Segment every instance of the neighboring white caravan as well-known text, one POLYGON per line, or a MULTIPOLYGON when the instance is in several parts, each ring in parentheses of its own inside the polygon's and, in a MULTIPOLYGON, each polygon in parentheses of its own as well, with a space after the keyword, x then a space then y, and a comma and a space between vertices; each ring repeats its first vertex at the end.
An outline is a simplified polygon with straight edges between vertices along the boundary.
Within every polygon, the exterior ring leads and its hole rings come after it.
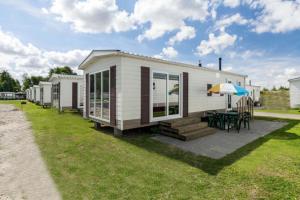
POLYGON ((30 89, 28 89, 30 88, 26 89, 25 93, 26 91, 26 100, 30 100, 30 89))
POLYGON ((252 99, 255 105, 258 105, 260 102, 260 96, 261 88, 260 86, 250 85, 246 85, 245 89, 246 87, 247 91, 248 89, 249 95, 252 99))
POLYGON ((0 100, 14 100, 15 98, 15 92, 0 92, 0 100))
POLYGON ((38 104, 40 103, 40 89, 39 85, 34 85, 33 88, 33 93, 34 91, 33 97, 34 95, 33 101, 38 104))
POLYGON ((41 106, 46 107, 51 106, 51 95, 52 83, 50 82, 45 82, 41 81, 39 82, 40 90, 40 105, 43 105, 41 106))
POLYGON ((83 108, 83 76, 77 75, 52 74, 52 75, 49 80, 52 84, 52 106, 59 109, 61 112, 65 109, 79 109, 83 108))
POLYGON ((84 116, 96 122, 114 127, 117 132, 124 130, 153 125, 161 121, 197 115, 201 115, 210 110, 221 110, 236 107, 236 103, 241 97, 229 95, 211 94, 207 92, 213 85, 226 82, 234 83, 244 87, 247 76, 221 70, 221 64, 219 64, 219 70, 194 65, 175 62, 144 56, 127 53, 119 50, 94 50, 89 55, 80 65, 79 69, 84 70, 85 97, 84 116))
POLYGON ((29 101, 33 102, 34 98, 34 91, 33 87, 30 87, 29 90, 29 101))
POLYGON ((300 77, 292 79, 289 80, 289 86, 290 102, 290 107, 293 108, 300 108, 300 77))

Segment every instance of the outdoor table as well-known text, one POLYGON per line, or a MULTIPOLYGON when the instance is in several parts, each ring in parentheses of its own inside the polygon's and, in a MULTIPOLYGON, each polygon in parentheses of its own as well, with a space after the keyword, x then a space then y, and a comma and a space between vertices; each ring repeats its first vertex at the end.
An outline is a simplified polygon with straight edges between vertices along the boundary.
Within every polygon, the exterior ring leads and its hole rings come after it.
POLYGON ((228 111, 230 112, 218 112, 218 113, 220 116, 221 122, 221 126, 219 127, 223 130, 225 130, 225 126, 227 120, 228 123, 228 119, 231 118, 231 119, 233 118, 235 122, 236 123, 237 123, 239 114, 238 112, 234 112, 228 111))

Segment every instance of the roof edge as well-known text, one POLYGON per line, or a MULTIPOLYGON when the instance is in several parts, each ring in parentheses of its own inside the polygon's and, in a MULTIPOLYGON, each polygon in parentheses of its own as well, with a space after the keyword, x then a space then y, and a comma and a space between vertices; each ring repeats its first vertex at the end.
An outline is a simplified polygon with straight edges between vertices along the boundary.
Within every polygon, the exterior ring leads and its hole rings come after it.
POLYGON ((83 66, 87 60, 91 57, 94 52, 103 52, 107 51, 112 53, 111 54, 95 56, 95 57, 114 56, 122 56, 139 59, 147 59, 154 62, 160 62, 166 64, 175 65, 183 67, 197 68, 204 70, 215 72, 225 73, 228 74, 244 77, 248 77, 248 75, 240 74, 234 72, 224 71, 219 71, 218 69, 214 69, 202 66, 201 68, 199 66, 191 64, 175 61, 167 60, 153 57, 130 53, 119 50, 92 50, 90 54, 84 59, 78 67, 78 69, 84 70, 86 68, 83 66))

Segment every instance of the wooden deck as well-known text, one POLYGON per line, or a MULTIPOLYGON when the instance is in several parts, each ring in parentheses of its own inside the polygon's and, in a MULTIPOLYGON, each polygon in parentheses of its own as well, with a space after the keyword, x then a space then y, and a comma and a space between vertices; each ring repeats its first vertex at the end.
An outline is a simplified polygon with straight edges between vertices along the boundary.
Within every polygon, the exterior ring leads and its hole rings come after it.
POLYGON ((187 118, 183 118, 177 119, 164 121, 160 122, 160 130, 161 134, 179 139, 184 141, 191 140, 208 135, 216 133, 216 129, 208 127, 208 126, 207 122, 201 122, 201 121, 200 117, 185 117, 187 118))

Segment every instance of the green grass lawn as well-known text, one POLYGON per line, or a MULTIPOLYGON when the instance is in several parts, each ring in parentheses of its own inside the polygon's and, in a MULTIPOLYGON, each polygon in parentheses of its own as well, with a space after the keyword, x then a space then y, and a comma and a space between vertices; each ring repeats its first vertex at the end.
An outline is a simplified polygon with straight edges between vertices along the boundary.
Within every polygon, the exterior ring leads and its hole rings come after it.
POLYGON ((268 112, 273 113, 288 114, 300 114, 300 110, 298 109, 288 109, 284 110, 268 109, 257 109, 259 110, 255 110, 255 112, 268 112))
MULTIPOLYGON (((220 160, 215 160, 186 153, 151 139, 151 133, 138 134, 125 137, 115 137, 111 135, 112 130, 108 129, 101 131, 93 130, 93 124, 77 114, 71 113, 58 114, 57 110, 49 109, 43 109, 38 106, 28 103, 23 109, 32 125, 36 141, 47 164, 48 168, 64 199, 186 199, 300 199, 300 121, 289 121, 288 125, 281 129, 244 147, 220 160)), ((19 102, 9 101, 15 103, 19 108, 19 102)))

